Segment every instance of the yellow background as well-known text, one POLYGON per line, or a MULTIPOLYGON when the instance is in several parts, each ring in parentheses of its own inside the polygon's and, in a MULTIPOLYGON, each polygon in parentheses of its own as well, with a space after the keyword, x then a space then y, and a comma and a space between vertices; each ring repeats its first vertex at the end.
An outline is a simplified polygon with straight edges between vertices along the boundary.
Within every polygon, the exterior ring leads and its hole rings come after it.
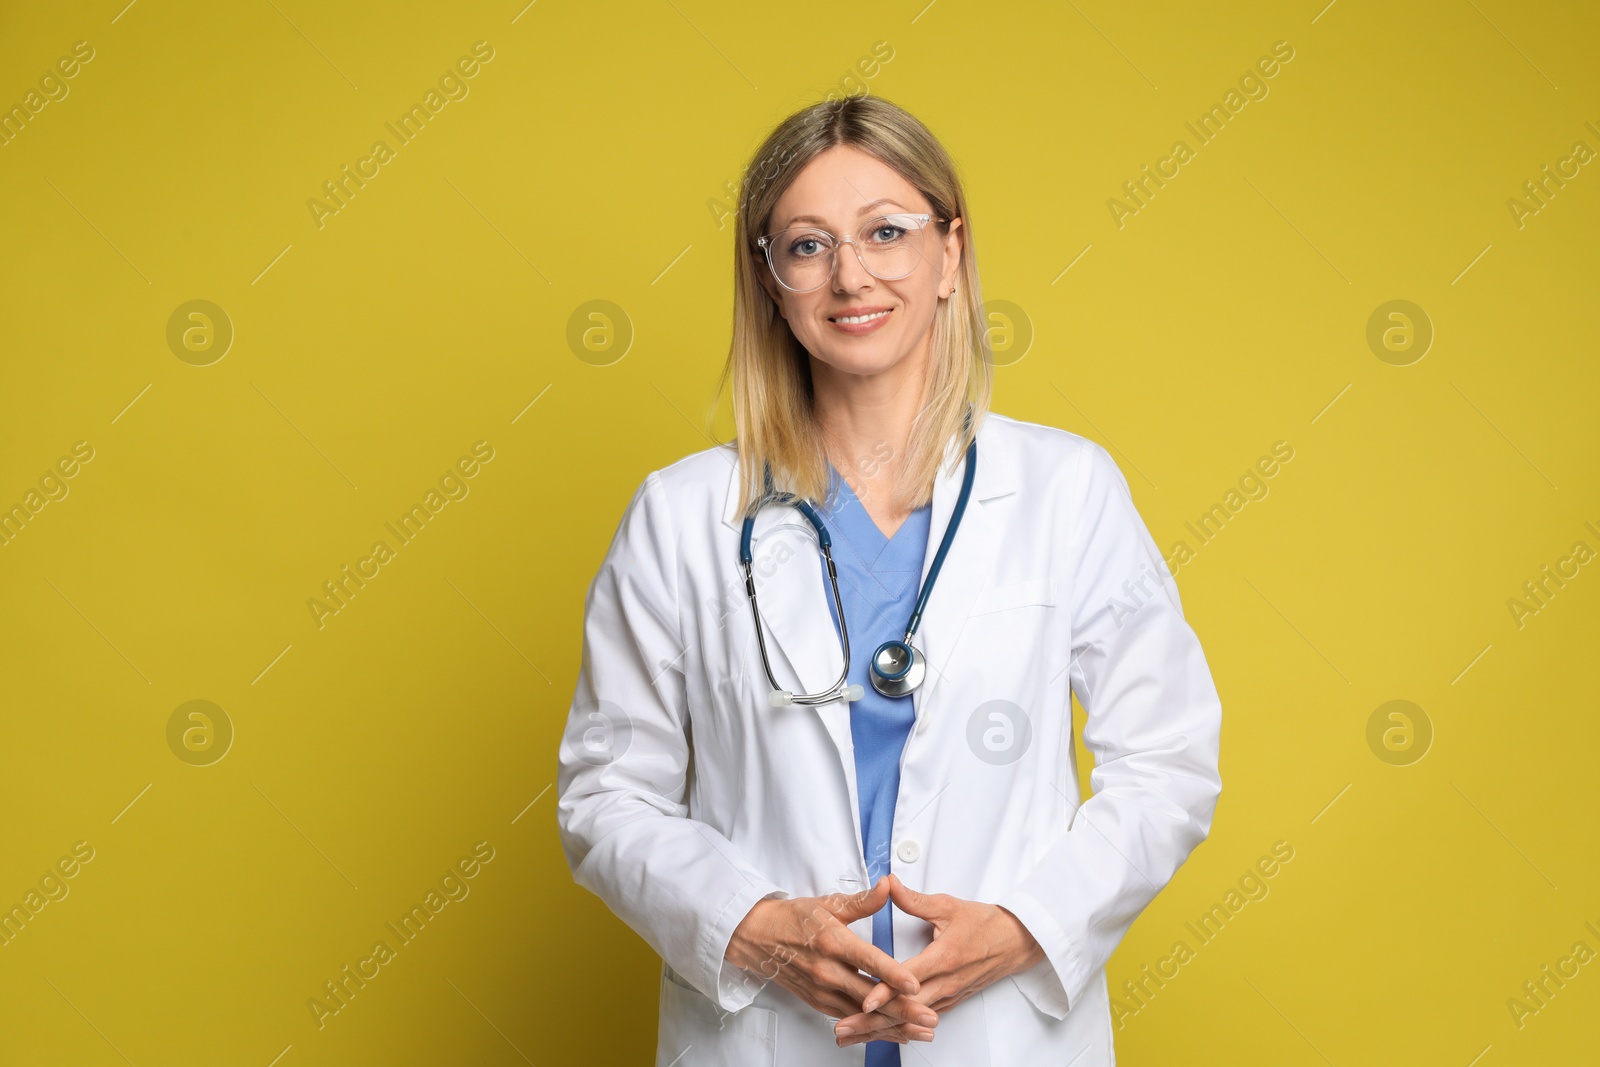
POLYGON ((19 502, 78 440, 95 455, 1 552, 0 904, 19 902, 78 840, 95 855, 0 953, 0 1061, 22 1064, 646 1063, 653 1047, 658 963, 647 947, 569 877, 552 818, 555 751, 576 677, 583 596, 628 498, 646 473, 732 434, 730 409, 711 394, 730 334, 731 188, 763 134, 786 113, 844 87, 887 96, 925 119, 963 168, 987 298, 1014 303, 1034 331, 1027 353, 1002 347, 995 410, 1081 432, 1112 449, 1164 551, 1280 439, 1295 456, 1177 575, 1224 700, 1223 793, 1212 835, 1135 925, 1107 969, 1113 992, 1155 962, 1279 840, 1295 858, 1117 1032, 1119 1063, 1548 1065, 1594 1062, 1600 963, 1590 962, 1520 1028, 1506 1003, 1581 940, 1600 953, 1594 681, 1600 566, 1591 562, 1519 628, 1506 603, 1581 540, 1600 551, 1594 306, 1600 163, 1591 162, 1520 228, 1506 203, 1581 140, 1600 151, 1595 9, 1582 3, 1028 4, 812 4, 772 11, 726 2, 353 4, 7 3, 0 18, 0 102, 9 108, 82 39, 95 55, 0 153, 0 506, 19 502), (469 487, 319 630, 306 605, 479 440, 495 450, 469 487), (495 851, 469 888, 320 1030, 307 1004, 481 840, 495 851), (481 39, 495 54, 420 134, 320 228, 307 205, 481 39), (1436 333, 1423 359, 1395 367, 1367 346, 1368 317, 1395 298, 1418 304, 1436 333), (235 733, 224 759, 193 767, 168 747, 168 718, 191 699, 219 705, 235 733), (191 299, 216 303, 236 333, 223 359, 191 366, 167 345, 168 318, 191 299), (1368 719, 1396 698, 1420 706, 1434 735, 1422 760, 1396 767, 1368 747, 1368 719), (1295 54, 1210 145, 1185 130, 1281 39, 1295 54), (1106 203, 1182 137, 1196 156, 1120 229, 1106 203), (568 346, 569 319, 593 299, 617 304, 634 336, 625 355, 568 346), (893 59, 858 66, 882 40, 893 59))

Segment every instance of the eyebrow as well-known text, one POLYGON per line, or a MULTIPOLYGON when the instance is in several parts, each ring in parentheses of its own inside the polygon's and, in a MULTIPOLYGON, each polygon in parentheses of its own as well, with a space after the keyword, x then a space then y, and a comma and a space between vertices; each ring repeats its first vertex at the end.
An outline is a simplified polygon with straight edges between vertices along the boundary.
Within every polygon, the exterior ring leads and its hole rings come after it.
MULTIPOLYGON (((904 209, 904 205, 890 198, 882 198, 862 206, 858 211, 858 217, 865 215, 876 208, 888 204, 904 209)), ((796 216, 790 219, 786 227, 799 223, 809 223, 821 226, 826 225, 826 221, 815 216, 796 216)))

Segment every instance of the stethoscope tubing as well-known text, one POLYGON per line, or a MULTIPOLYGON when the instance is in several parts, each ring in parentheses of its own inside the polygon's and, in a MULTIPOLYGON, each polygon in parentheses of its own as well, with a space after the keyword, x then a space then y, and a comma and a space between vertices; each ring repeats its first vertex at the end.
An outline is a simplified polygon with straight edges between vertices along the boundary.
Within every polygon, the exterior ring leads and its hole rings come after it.
MULTIPOLYGON (((834 702, 844 696, 848 701, 860 699, 864 692, 860 685, 847 685, 851 659, 847 626, 837 579, 837 568, 831 553, 831 537, 819 513, 811 503, 790 493, 773 492, 770 467, 764 471, 766 492, 743 523, 740 541, 740 558, 764 671, 772 687, 770 698, 774 707, 795 704, 813 706, 834 702), (755 516, 761 507, 776 503, 793 505, 805 517, 816 532, 827 569, 839 625, 844 664, 840 676, 830 688, 818 693, 791 693, 779 686, 772 668, 762 625, 753 573, 752 540, 755 516)), ((870 666, 874 688, 891 696, 906 696, 921 683, 921 655, 910 643, 917 630, 930 595, 966 509, 975 478, 977 443, 975 438, 968 446, 961 490, 901 641, 888 641, 878 649, 870 666), (903 666, 896 670, 882 670, 877 663, 878 655, 898 644, 903 651, 903 666), (914 668, 917 675, 906 680, 914 668)))
MULTIPOLYGON (((775 494, 763 500, 762 504, 784 502, 793 503, 810 522, 816 531, 829 574, 831 590, 839 620, 844 663, 841 675, 828 690, 815 694, 790 694, 784 703, 813 706, 836 701, 842 692, 854 687, 846 686, 851 660, 847 626, 837 581, 837 568, 831 554, 831 537, 817 512, 810 503, 791 494, 775 494)), ((755 618, 759 652, 774 695, 785 692, 778 686, 772 669, 761 623, 753 574, 751 543, 754 522, 753 516, 745 520, 741 537, 741 562, 744 571, 747 594, 755 618)), ((770 489, 770 471, 767 483, 770 489)))

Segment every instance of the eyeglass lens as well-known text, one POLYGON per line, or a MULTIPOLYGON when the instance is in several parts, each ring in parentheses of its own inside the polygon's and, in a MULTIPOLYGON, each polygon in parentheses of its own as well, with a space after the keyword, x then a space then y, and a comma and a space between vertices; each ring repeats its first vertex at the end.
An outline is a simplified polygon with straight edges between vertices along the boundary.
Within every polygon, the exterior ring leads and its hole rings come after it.
MULTIPOLYGON (((901 214, 879 217, 864 226, 853 242, 863 265, 873 276, 883 280, 895 280, 911 274, 922 259, 925 224, 919 216, 901 214)), ((827 281, 833 269, 836 241, 827 232, 814 227, 793 227, 772 235, 767 246, 770 264, 777 278, 790 289, 803 292, 818 288, 827 281)))

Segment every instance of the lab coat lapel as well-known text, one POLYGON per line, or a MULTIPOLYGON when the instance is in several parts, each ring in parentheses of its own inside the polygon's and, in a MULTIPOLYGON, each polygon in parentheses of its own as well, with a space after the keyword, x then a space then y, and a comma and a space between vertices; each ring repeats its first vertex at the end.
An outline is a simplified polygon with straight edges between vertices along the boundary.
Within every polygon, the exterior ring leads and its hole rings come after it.
MULTIPOLYGON (((928 600, 913 645, 923 652, 928 668, 923 684, 913 695, 919 728, 929 709, 929 701, 943 698, 957 690, 948 672, 965 623, 980 592, 989 584, 994 560, 1001 549, 1000 529, 987 501, 1014 492, 1013 470, 1003 434, 994 432, 997 420, 985 418, 979 429, 977 467, 971 496, 928 600)), ((925 583, 959 497, 966 461, 952 441, 935 482, 931 506, 929 538, 921 576, 925 583)))

